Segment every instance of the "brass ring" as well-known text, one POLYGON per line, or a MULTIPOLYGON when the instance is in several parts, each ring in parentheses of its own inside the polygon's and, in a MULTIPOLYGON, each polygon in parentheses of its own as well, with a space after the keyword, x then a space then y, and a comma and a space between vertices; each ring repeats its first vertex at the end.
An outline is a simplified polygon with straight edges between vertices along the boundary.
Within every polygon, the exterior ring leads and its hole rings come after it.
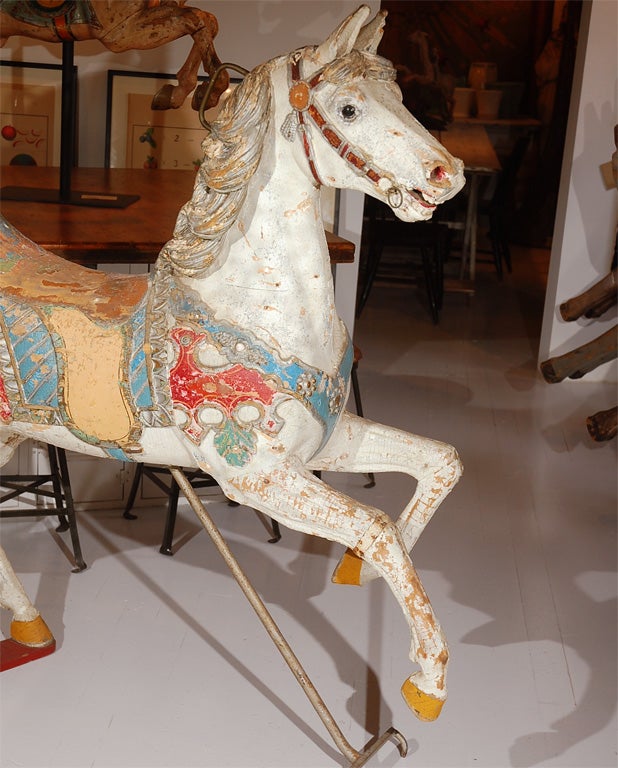
POLYGON ((401 190, 395 186, 389 188, 387 192, 387 197, 389 205, 394 209, 401 207, 403 203, 403 196, 401 190))
POLYGON ((206 106, 212 92, 214 85, 222 71, 229 69, 237 72, 245 76, 249 73, 249 70, 232 63, 222 63, 215 71, 209 79, 206 91, 202 98, 198 112, 198 116, 201 124, 206 130, 210 131, 210 123, 205 119, 206 106))

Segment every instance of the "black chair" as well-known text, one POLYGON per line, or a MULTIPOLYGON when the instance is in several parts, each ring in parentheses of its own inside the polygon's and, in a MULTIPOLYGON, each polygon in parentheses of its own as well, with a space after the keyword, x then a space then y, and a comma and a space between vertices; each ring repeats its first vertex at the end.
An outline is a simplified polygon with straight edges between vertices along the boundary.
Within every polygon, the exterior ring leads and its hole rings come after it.
POLYGON ((408 223, 399 220, 386 205, 367 196, 365 204, 365 228, 363 234, 366 238, 367 248, 364 269, 365 274, 359 300, 357 304, 357 316, 361 315, 380 267, 385 247, 396 247, 404 249, 411 256, 415 251, 420 253, 426 291, 429 307, 433 322, 437 325, 443 301, 444 263, 447 255, 450 236, 449 228, 445 224, 435 221, 408 223))
POLYGON ((479 216, 487 215, 489 222, 489 234, 494 262, 499 280, 503 278, 503 262, 508 272, 512 273, 512 266, 509 242, 509 223, 513 220, 516 206, 516 199, 515 192, 518 175, 528 148, 530 140, 530 134, 524 134, 517 139, 509 156, 503 161, 502 170, 499 174, 494 192, 488 201, 479 205, 479 216))
POLYGON ((87 567, 82 554, 66 456, 64 449, 50 445, 46 445, 50 467, 50 473, 26 475, 8 475, 0 472, 0 486, 9 490, 0 496, 0 504, 25 494, 54 499, 55 507, 44 510, 4 510, 0 509, 0 518, 44 516, 57 516, 59 524, 55 531, 60 532, 70 531, 76 567, 73 572, 83 571, 87 567))
MULTIPOLYGON (((168 496, 168 505, 162 543, 159 550, 161 554, 173 556, 172 546, 177 513, 180 488, 167 467, 158 466, 139 463, 136 467, 135 473, 123 515, 124 519, 133 520, 138 517, 131 512, 142 478, 147 477, 168 496), (161 478, 168 478, 167 483, 161 478)), ((185 474, 194 489, 218 486, 216 480, 206 473, 199 470, 185 470, 185 474)), ((268 541, 272 543, 278 542, 281 538, 280 526, 276 520, 271 519, 273 535, 268 541)), ((240 506, 235 502, 228 500, 229 506, 240 506)))

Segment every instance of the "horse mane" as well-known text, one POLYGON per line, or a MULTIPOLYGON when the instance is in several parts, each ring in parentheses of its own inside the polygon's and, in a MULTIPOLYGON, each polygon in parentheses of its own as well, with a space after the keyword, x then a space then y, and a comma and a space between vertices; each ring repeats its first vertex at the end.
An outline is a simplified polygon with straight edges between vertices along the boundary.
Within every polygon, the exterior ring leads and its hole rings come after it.
POLYGON ((175 272, 187 277, 200 277, 207 271, 222 250, 227 233, 239 214, 246 197, 249 181, 255 172, 261 159, 265 135, 269 125, 272 100, 269 65, 263 65, 250 72, 226 100, 202 143, 203 161, 197 173, 192 198, 183 206, 178 215, 172 239, 162 249, 160 256, 170 264, 175 272))
MULTIPOLYGON (((280 58, 253 69, 226 100, 202 145, 204 158, 196 177, 192 198, 179 211, 172 239, 163 247, 160 255, 161 265, 167 262, 177 274, 187 277, 203 277, 224 247, 226 235, 236 219, 245 201, 249 181, 255 172, 261 159, 265 136, 269 126, 272 101, 270 71, 280 58)), ((354 50, 324 66, 323 81, 338 83, 362 77, 380 80, 395 80, 395 71, 389 61, 377 55, 354 50)))
POLYGON ((324 67, 322 75, 322 81, 336 84, 354 79, 361 78, 384 81, 394 81, 396 77, 396 71, 390 61, 376 54, 354 49, 346 55, 336 59, 324 67))

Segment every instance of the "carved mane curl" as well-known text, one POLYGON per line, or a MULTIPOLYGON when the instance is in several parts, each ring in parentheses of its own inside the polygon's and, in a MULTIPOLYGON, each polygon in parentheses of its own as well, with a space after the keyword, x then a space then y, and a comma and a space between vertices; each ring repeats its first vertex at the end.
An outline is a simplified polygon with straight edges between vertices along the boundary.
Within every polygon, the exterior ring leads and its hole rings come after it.
MULTIPOLYGON (((168 263, 176 273, 188 277, 203 277, 223 249, 226 234, 236 219, 244 203, 249 181, 255 172, 261 158, 265 135, 269 125, 272 101, 270 72, 275 60, 254 69, 227 99, 202 144, 204 158, 197 175, 191 200, 184 205, 177 218, 173 238, 165 245, 160 254, 161 264, 168 263)), ((337 83, 362 77, 380 80, 395 80, 395 71, 387 60, 374 54, 354 50, 324 67, 323 81, 337 83)))
POLYGON ((245 199, 249 181, 257 169, 262 153, 265 134, 268 128, 271 109, 270 69, 266 64, 252 71, 226 100, 216 120, 212 123, 210 132, 202 142, 203 162, 197 174, 192 197, 181 209, 177 218, 173 237, 162 249, 160 258, 170 263, 174 271, 188 277, 200 277, 207 271, 222 249, 226 234, 236 219, 245 199))

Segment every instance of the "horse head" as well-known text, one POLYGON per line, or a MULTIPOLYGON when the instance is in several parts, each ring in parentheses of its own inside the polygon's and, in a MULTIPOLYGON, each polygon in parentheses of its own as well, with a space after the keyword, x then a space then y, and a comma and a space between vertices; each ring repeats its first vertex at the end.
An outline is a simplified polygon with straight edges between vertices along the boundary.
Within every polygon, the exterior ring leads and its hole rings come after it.
POLYGON ((296 157, 298 163, 309 169, 316 183, 359 190, 387 203, 402 221, 430 219, 436 206, 454 196, 464 185, 463 163, 449 154, 445 149, 403 106, 401 92, 395 82, 395 70, 391 63, 377 54, 386 15, 382 10, 366 25, 370 10, 366 5, 351 14, 319 47, 298 49, 287 59, 288 103, 282 106, 281 130, 284 136, 297 145, 296 157))

